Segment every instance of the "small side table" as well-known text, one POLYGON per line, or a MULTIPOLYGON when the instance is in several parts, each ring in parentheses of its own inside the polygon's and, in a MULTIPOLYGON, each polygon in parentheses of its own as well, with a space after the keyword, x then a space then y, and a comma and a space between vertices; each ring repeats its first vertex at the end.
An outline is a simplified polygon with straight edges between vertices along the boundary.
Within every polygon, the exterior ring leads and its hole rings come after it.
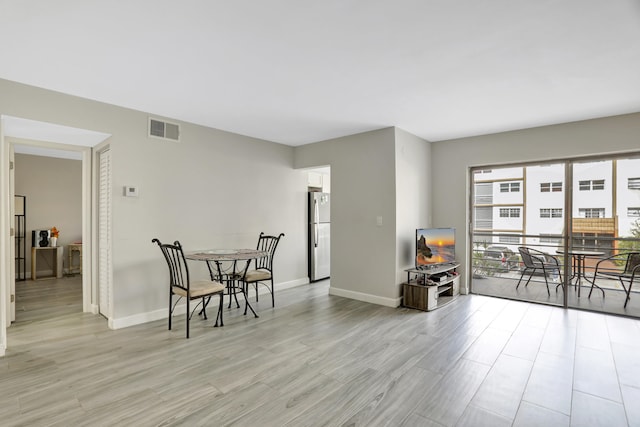
POLYGON ((58 247, 31 247, 31 280, 54 279, 58 277, 58 247), (43 251, 53 253, 52 264, 52 275, 48 276, 41 277, 37 277, 37 263, 38 253, 43 251))
POLYGON ((68 259, 68 274, 73 274, 77 273, 82 274, 82 255, 83 249, 82 243, 75 243, 67 245, 68 259), (74 252, 78 254, 78 265, 75 265, 73 261, 74 260, 73 256, 74 252))

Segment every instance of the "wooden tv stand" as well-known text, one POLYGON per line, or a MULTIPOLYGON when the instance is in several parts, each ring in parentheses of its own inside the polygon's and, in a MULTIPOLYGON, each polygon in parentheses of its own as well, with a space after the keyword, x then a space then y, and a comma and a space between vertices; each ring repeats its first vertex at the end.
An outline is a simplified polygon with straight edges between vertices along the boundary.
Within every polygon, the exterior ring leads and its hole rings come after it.
POLYGON ((403 306, 426 311, 430 311, 440 307, 454 300, 459 294, 460 277, 458 271, 459 264, 456 263, 452 264, 440 265, 429 268, 419 269, 414 268, 405 270, 407 273, 407 282, 403 284, 403 306))

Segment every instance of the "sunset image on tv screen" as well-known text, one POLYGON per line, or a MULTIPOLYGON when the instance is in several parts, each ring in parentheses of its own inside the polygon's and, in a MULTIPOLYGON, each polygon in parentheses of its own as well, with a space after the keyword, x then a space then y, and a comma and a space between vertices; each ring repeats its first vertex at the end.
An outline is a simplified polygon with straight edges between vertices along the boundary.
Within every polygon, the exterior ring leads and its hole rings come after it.
POLYGON ((446 263, 455 261, 455 229, 444 228, 442 229, 418 229, 416 235, 417 240, 416 245, 416 266, 432 264, 446 263))

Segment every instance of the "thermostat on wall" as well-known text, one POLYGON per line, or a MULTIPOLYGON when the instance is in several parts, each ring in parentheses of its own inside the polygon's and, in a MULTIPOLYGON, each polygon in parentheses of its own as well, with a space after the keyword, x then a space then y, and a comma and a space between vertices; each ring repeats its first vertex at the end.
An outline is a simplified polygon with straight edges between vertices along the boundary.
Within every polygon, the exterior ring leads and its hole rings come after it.
POLYGON ((138 187, 134 186, 124 186, 124 190, 123 195, 127 197, 138 197, 138 187))

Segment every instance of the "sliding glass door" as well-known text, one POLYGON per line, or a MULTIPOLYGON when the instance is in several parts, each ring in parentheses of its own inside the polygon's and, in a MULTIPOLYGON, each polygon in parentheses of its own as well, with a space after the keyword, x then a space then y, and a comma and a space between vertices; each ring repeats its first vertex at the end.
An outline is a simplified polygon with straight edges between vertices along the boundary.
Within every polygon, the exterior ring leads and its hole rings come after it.
POLYGON ((556 266, 557 250, 563 247, 563 223, 565 165, 561 163, 551 164, 479 169, 473 171, 472 195, 473 241, 471 290, 475 293, 559 305, 563 304, 560 263, 556 266), (541 259, 538 269, 528 261, 541 259))
POLYGON ((640 262, 640 157, 625 157, 555 162, 472 169, 470 212, 472 220, 471 277, 470 288, 473 293, 640 317, 640 266, 636 283, 630 282, 634 264, 640 262))

